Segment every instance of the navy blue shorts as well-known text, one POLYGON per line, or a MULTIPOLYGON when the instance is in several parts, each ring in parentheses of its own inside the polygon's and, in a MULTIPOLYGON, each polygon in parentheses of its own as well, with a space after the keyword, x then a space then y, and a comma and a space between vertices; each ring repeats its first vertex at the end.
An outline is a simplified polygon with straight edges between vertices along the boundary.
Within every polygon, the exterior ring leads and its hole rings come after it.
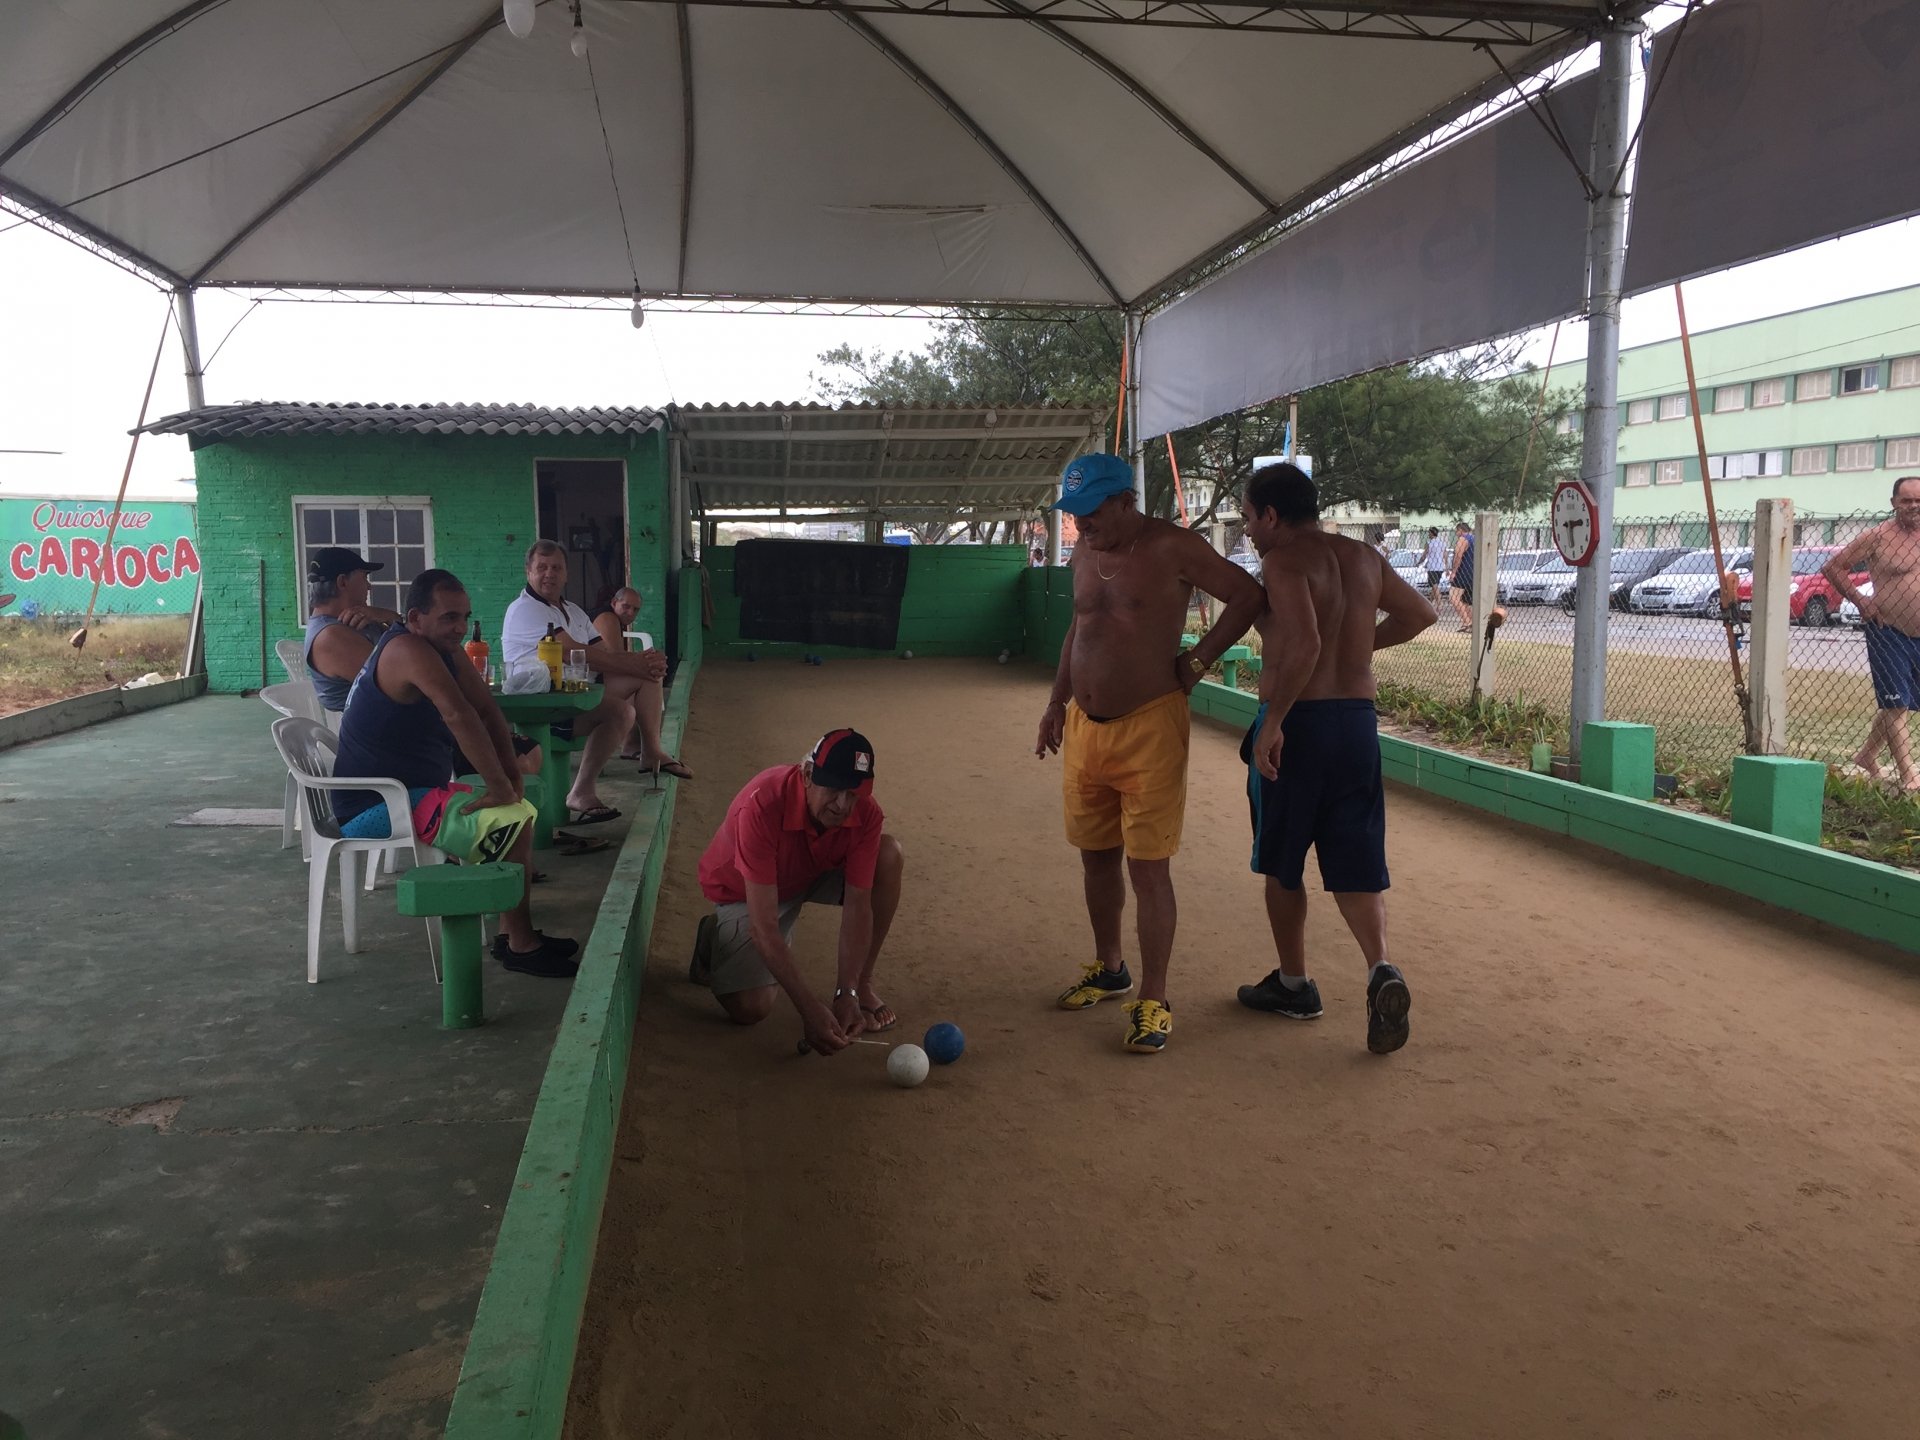
POLYGON ((1378 893, 1390 887, 1385 854, 1385 814, 1376 711, 1373 702, 1361 698, 1296 701, 1282 723, 1284 740, 1278 778, 1268 782, 1252 763, 1252 743, 1267 712, 1262 705, 1240 749, 1248 765, 1248 793, 1253 835, 1251 869, 1274 878, 1287 890, 1301 889, 1308 848, 1315 850, 1324 889, 1334 893, 1378 893))
POLYGON ((1868 621, 1863 626, 1872 681, 1879 709, 1886 710, 1920 710, 1920 639, 1886 625, 1868 621))

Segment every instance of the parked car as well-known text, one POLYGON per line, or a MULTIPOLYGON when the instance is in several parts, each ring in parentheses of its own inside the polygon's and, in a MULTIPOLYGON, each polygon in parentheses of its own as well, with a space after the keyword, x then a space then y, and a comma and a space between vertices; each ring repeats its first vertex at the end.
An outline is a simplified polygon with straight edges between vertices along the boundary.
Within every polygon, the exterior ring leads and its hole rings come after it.
POLYGON ((1554 552, 1549 559, 1530 572, 1517 578, 1507 588, 1506 603, 1514 606, 1564 604, 1570 611, 1579 571, 1554 552))
MULTIPOLYGON (((1610 604, 1613 609, 1625 611, 1633 588, 1642 581, 1661 573, 1691 552, 1684 546, 1623 549, 1614 551, 1610 569, 1610 604)), ((1564 608, 1572 609, 1570 601, 1564 608)))
MULTIPOLYGON (((1842 611, 1843 598, 1822 572, 1823 568, 1842 547, 1836 546, 1797 547, 1792 554, 1788 604, 1791 623, 1821 628, 1842 611)), ((1749 619, 1751 614, 1752 578, 1750 573, 1741 578, 1738 589, 1737 610, 1741 619, 1749 619)), ((1866 572, 1862 571, 1849 576, 1857 589, 1866 579, 1866 572)))
POLYGON ((1504 552, 1499 555, 1496 571, 1496 603, 1506 603, 1511 587, 1547 561, 1558 558, 1556 550, 1526 550, 1511 552, 1504 552))
MULTIPOLYGON (((1841 623, 1854 626, 1862 626, 1864 619, 1857 605, 1851 599, 1842 601, 1838 614, 1841 623)), ((1868 580, 1863 582, 1855 581, 1855 588, 1863 596, 1871 596, 1873 592, 1873 583, 1868 580)))
MULTIPOLYGON (((1633 585, 1629 591, 1627 609, 1635 613, 1667 613, 1711 616, 1719 614, 1719 592, 1714 553, 1711 549, 1699 549, 1684 554, 1662 571, 1633 585)), ((1736 549, 1726 552, 1727 568, 1736 574, 1751 571, 1751 549, 1736 549)))
POLYGON ((1257 552, 1249 546, 1235 551, 1227 557, 1255 579, 1260 579, 1262 575, 1261 558, 1257 552))

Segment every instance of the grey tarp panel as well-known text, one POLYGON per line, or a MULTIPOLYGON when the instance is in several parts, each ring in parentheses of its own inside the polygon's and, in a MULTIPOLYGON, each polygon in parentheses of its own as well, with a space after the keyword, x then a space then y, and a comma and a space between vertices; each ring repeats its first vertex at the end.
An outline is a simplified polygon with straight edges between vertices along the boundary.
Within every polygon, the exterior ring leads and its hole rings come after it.
POLYGON ((1673 62, 1649 111, 1635 198, 1626 276, 1627 290, 1637 292, 1920 212, 1920 5, 1911 0, 1720 0, 1692 19, 1683 37, 1672 28, 1658 39, 1652 73, 1673 62))
MULTIPOLYGON (((1468 344, 1574 313, 1584 303, 1586 200, 1574 170, 1533 116, 1520 111, 1377 184, 1150 319, 1140 342, 1140 433, 1157 435, 1379 366, 1468 344)), ((1590 133, 1598 85, 1590 76, 1553 92, 1553 111, 1580 154, 1590 133)))

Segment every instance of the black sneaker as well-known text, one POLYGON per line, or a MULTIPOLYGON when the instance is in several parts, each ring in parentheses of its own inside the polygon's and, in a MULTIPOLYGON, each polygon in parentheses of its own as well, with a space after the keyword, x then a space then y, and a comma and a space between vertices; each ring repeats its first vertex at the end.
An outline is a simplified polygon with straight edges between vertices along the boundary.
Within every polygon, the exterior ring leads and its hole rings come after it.
POLYGON ((711 964, 714 939, 717 928, 717 915, 710 913, 702 917, 698 923, 694 948, 688 971, 688 981, 693 984, 704 986, 710 984, 711 964))
POLYGON ((1319 1018, 1323 1012, 1321 997, 1315 982, 1309 978, 1299 989, 1290 989, 1281 982, 1280 973, 1276 968, 1255 985, 1244 985, 1238 988, 1238 1001, 1247 1008, 1303 1020, 1319 1018))
POLYGON ((1387 1054, 1401 1048, 1409 1037, 1408 1015, 1411 1004, 1410 991, 1401 973, 1388 962, 1375 966, 1369 977, 1367 993, 1368 1030, 1367 1039, 1368 1049, 1375 1054, 1387 1054))
POLYGON ((532 951, 522 952, 512 949, 503 936, 496 938, 494 953, 505 969, 541 978, 573 978, 578 972, 578 943, 565 937, 552 937, 536 931, 539 943, 532 951))

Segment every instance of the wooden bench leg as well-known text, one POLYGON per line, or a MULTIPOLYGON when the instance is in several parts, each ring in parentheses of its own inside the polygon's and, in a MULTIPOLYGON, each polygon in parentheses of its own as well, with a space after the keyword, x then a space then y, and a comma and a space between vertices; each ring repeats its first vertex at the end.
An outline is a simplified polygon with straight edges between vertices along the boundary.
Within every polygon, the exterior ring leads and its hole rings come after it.
POLYGON ((473 1028, 484 1022, 482 987, 482 944, 480 918, 476 915, 448 915, 441 918, 443 1028, 473 1028))

